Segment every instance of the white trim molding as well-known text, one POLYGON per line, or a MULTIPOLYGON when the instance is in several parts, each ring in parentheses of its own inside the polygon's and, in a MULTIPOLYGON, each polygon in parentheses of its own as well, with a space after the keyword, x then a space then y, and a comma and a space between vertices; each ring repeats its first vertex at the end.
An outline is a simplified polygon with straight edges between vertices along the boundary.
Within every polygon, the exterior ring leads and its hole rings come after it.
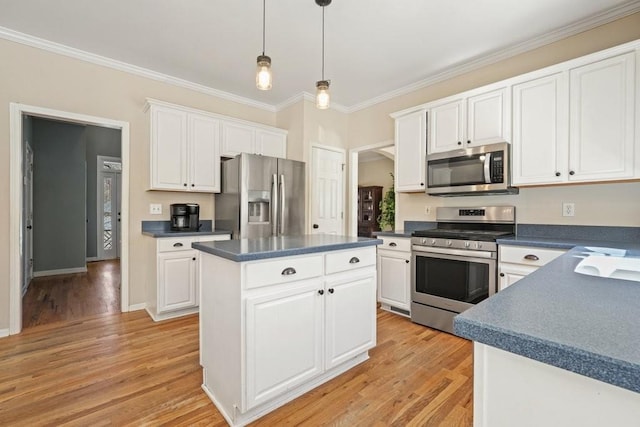
POLYGON ((33 277, 44 277, 49 276, 60 275, 80 273, 87 273, 87 267, 86 266, 82 267, 71 268, 51 270, 33 271, 33 277))
POLYGON ((0 329, 0 338, 3 338, 9 336, 9 329, 0 329))
POLYGON ((146 308, 146 303, 141 303, 137 304, 133 304, 129 306, 129 311, 134 311, 145 310, 146 308))
POLYGON ((121 121, 40 107, 16 103, 10 103, 9 154, 10 158, 9 195, 10 202, 9 213, 9 334, 18 334, 22 328, 22 298, 21 281, 23 256, 20 243, 22 231, 22 119, 23 115, 55 119, 71 122, 112 128, 121 130, 122 186, 122 209, 121 220, 122 228, 121 239, 122 243, 121 252, 121 312, 129 311, 129 208, 130 152, 130 130, 129 123, 121 121))

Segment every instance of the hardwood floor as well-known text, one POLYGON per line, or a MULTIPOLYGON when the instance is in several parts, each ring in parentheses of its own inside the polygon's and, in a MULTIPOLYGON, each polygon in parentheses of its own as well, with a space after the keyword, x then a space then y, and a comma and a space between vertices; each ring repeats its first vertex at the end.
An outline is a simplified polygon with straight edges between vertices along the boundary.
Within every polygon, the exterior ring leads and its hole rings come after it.
MULTIPOLYGON (((198 319, 195 315, 155 324, 144 311, 113 315, 108 314, 60 323, 33 327, 18 335, 0 339, 0 426, 78 425, 185 425, 225 426, 224 420, 201 389, 202 372, 198 362, 198 319)), ((370 353, 370 360, 258 420, 254 426, 318 425, 347 426, 470 426, 472 422, 472 346, 468 341, 411 323, 408 319, 378 310, 378 345, 370 353)))
POLYGON ((23 298, 22 315, 23 328, 66 320, 72 320, 103 313, 120 313, 120 263, 118 259, 112 260, 93 262, 87 264, 87 272, 34 278, 31 283, 27 292, 23 298))

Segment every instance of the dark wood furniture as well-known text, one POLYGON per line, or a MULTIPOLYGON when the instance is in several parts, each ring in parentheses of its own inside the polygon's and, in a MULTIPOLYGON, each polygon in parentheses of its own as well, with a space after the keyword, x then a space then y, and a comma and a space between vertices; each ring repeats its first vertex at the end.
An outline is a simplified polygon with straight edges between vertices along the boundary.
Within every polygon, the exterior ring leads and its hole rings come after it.
POLYGON ((369 186, 367 187, 359 187, 358 192, 358 236, 363 237, 372 237, 372 232, 380 230, 377 219, 380 214, 380 203, 382 196, 382 186, 369 186))

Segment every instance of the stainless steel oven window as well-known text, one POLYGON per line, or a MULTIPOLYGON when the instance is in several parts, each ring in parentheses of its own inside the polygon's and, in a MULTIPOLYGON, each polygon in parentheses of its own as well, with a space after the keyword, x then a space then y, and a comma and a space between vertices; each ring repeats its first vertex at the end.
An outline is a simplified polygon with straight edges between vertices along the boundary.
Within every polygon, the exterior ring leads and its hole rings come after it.
POLYGON ((469 156, 438 160, 429 161, 427 165, 428 171, 428 182, 430 187, 446 187, 460 185, 473 185, 485 183, 485 154, 479 155, 469 156))

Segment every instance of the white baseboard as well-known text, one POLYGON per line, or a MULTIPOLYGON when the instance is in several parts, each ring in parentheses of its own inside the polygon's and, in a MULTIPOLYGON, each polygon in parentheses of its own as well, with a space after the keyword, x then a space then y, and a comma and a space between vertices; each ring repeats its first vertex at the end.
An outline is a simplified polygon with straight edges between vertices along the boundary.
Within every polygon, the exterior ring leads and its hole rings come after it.
POLYGON ((33 271, 33 277, 38 277, 58 275, 78 273, 87 273, 87 267, 85 266, 83 267, 72 268, 52 270, 38 271, 33 271))
POLYGON ((0 338, 3 338, 9 336, 9 329, 0 329, 0 338))
POLYGON ((101 259, 97 257, 87 257, 86 260, 86 262, 91 262, 98 261, 101 259))
POLYGON ((146 303, 141 303, 137 304, 134 304, 129 306, 129 311, 135 311, 142 310, 146 309, 146 303))

